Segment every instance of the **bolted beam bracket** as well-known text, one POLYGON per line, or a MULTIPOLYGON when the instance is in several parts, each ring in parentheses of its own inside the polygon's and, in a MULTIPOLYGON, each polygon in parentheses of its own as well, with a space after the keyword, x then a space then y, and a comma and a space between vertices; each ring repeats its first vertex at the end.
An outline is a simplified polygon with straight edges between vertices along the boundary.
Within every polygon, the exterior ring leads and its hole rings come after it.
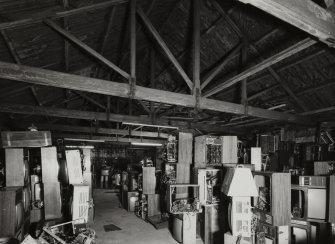
POLYGON ((136 78, 132 77, 129 77, 129 89, 130 87, 128 95, 130 99, 134 99, 135 95, 136 85, 135 86, 136 82, 136 78))

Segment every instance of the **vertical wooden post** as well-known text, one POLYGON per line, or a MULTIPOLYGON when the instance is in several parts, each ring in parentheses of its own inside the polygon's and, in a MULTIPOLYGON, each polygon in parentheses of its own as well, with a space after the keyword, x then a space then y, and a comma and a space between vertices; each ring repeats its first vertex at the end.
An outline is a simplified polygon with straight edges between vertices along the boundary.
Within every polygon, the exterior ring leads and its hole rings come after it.
POLYGON ((131 68, 130 74, 131 78, 130 82, 133 82, 135 86, 136 82, 136 37, 136 0, 131 0, 130 3, 130 58, 130 70, 131 68))
POLYGON ((200 91, 201 93, 200 86, 200 0, 193 0, 193 95, 195 96, 196 102, 196 110, 198 110, 200 102, 200 91))
MULTIPOLYGON (((248 114, 247 108, 248 108, 247 88, 247 78, 242 80, 241 89, 241 104, 244 105, 245 113, 246 114, 248 114)), ((244 45, 242 49, 241 56, 241 71, 243 70, 246 64, 247 54, 247 43, 248 42, 244 41, 244 45)))
MULTIPOLYGON (((64 40, 64 61, 65 71, 68 72, 69 70, 70 63, 69 56, 70 45, 68 41, 69 40, 64 40)), ((69 29, 69 21, 68 17, 64 17, 63 22, 63 26, 66 31, 70 30, 69 29)), ((63 0, 63 7, 65 10, 69 8, 69 4, 68 0, 63 0)))
POLYGON ((111 104, 110 100, 110 96, 107 96, 107 102, 106 100, 107 104, 107 110, 106 108, 107 112, 106 110, 107 114, 107 121, 111 120, 110 119, 110 108, 111 108, 110 104, 111 106, 110 102, 111 104))
POLYGON ((136 1, 138 0, 131 0, 130 3, 130 77, 129 81, 130 89, 129 110, 129 115, 132 115, 132 102, 134 95, 134 91, 136 83, 136 1))
MULTIPOLYGON (((151 88, 155 88, 155 52, 153 47, 151 47, 150 52, 150 86, 151 88)), ((155 115, 154 102, 150 102, 150 106, 151 118, 153 122, 155 119, 155 115)))

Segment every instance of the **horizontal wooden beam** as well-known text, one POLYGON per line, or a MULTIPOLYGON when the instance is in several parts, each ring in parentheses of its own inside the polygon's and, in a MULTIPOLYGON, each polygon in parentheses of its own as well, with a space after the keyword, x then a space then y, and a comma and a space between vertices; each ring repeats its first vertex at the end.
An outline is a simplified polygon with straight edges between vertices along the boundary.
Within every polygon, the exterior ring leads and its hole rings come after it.
POLYGON ((238 0, 244 3, 250 4, 302 30, 314 36, 323 42, 330 46, 335 47, 335 14, 321 7, 317 4, 310 0, 275 0, 238 0))
POLYGON ((23 19, 18 19, 13 21, 5 22, 0 23, 0 30, 18 27, 28 25, 30 24, 43 22, 44 18, 49 18, 56 19, 70 16, 100 9, 104 9, 115 5, 126 3, 129 1, 127 0, 109 0, 107 1, 106 1, 89 5, 73 9, 54 11, 52 12, 48 10, 48 11, 43 12, 35 13, 30 16, 23 19))
POLYGON ((117 72, 125 78, 128 79, 130 75, 126 72, 104 57, 96 51, 81 41, 69 32, 65 30, 52 21, 48 19, 44 19, 44 23, 54 30, 59 34, 67 39, 77 47, 89 54, 91 56, 95 58, 108 67, 112 69, 117 72))
POLYGON ((129 143, 133 142, 152 143, 158 143, 163 144, 167 141, 166 140, 152 139, 129 138, 125 137, 102 136, 96 135, 70 134, 62 133, 52 133, 52 139, 62 139, 66 138, 80 140, 84 140, 82 141, 89 140, 96 140, 108 142, 116 142, 129 143))
POLYGON ((62 125, 56 124, 35 124, 36 127, 40 130, 49 130, 53 132, 55 131, 70 132, 78 132, 92 134, 101 134, 116 135, 133 136, 142 137, 163 138, 168 138, 169 134, 165 133, 155 132, 143 131, 127 130, 115 129, 105 128, 101 128, 77 126, 62 125))
POLYGON ((203 97, 208 97, 218 93, 225 89, 226 89, 243 80, 271 66, 303 50, 315 44, 317 42, 316 41, 309 38, 307 38, 290 47, 271 57, 264 60, 258 64, 248 69, 220 84, 215 87, 204 93, 203 97))
MULTIPOLYGON (((147 116, 135 116, 115 114, 109 114, 109 118, 107 114, 108 113, 100 112, 85 111, 79 110, 74 110, 58 108, 38 106, 34 106, 13 104, 0 104, 0 113, 8 113, 41 116, 47 115, 51 117, 56 117, 77 119, 92 120, 121 122, 128 122, 144 124, 152 124, 152 120, 147 116)), ((238 131, 211 125, 209 128, 207 124, 197 123, 191 123, 179 121, 174 121, 166 119, 155 119, 155 125, 169 126, 173 126, 178 127, 182 130, 191 128, 195 128, 199 130, 218 133, 223 134, 228 134, 241 135, 245 134, 245 131, 239 129, 238 131)))
MULTIPOLYGON (((87 77, 78 76, 59 72, 8 63, 0 62, 0 78, 21 81, 36 84, 64 88, 120 97, 129 98, 130 86, 125 83, 120 83, 87 77)), ((139 86, 135 86, 134 99, 163 103, 193 108, 195 107, 195 101, 192 95, 183 94, 149 88, 139 86)), ((297 115, 282 113, 254 107, 248 107, 248 115, 262 118, 285 121, 310 125, 312 122, 311 118, 297 115)), ((245 109, 242 105, 213 99, 201 98, 199 104, 201 109, 241 115, 245 115, 245 109)))
POLYGON ((323 108, 307 111, 300 114, 302 115, 313 115, 326 112, 330 112, 335 110, 335 106, 331 106, 329 107, 323 108))

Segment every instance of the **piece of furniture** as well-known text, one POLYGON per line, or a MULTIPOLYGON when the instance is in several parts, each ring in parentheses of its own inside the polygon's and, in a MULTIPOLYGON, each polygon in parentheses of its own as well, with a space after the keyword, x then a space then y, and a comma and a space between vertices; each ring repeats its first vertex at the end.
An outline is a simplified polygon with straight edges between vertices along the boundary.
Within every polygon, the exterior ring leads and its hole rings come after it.
POLYGON ((11 147, 15 148, 22 147, 40 147, 51 146, 52 144, 51 137, 51 133, 48 131, 3 131, 5 132, 1 132, 2 146, 2 147, 6 148, 11 147))
POLYGON ((222 143, 222 164, 233 163, 233 164, 237 164, 238 162, 238 158, 237 154, 238 146, 237 136, 223 136, 221 137, 222 143))
POLYGON ((221 169, 217 169, 211 168, 203 169, 195 168, 194 171, 193 178, 193 182, 194 184, 198 184, 200 188, 199 191, 199 200, 202 205, 211 204, 219 202, 221 193, 222 177, 222 171, 221 169))
POLYGON ((143 177, 142 184, 142 193, 145 194, 155 194, 156 186, 156 182, 155 167, 143 167, 142 170, 142 179, 143 177))
POLYGON ((178 163, 183 164, 192 164, 193 146, 193 135, 194 134, 190 133, 179 132, 178 141, 178 163))
POLYGON ((6 173, 6 186, 24 186, 29 184, 29 166, 27 161, 25 158, 25 152, 23 148, 6 148, 5 151, 6 173))
POLYGON ((22 241, 23 233, 23 226, 25 221, 24 218, 24 208, 22 187, 6 187, 0 189, 0 210, 1 208, 0 217, 0 237, 15 237, 22 241))
POLYGON ((62 213, 61 210, 62 204, 60 190, 60 183, 58 182, 49 182, 47 183, 43 183, 44 201, 45 220, 53 220, 58 219, 62 217, 62 213))
POLYGON ((196 213, 201 211, 201 209, 199 199, 199 185, 193 184, 169 184, 167 190, 167 211, 173 214, 192 213, 196 213))
POLYGON ((194 148, 195 146, 194 157, 194 167, 197 168, 203 168, 216 166, 220 166, 222 163, 222 141, 220 137, 211 136, 207 135, 203 135, 201 136, 195 137, 194 148))
POLYGON ((290 225, 291 219, 291 175, 288 173, 266 172, 254 172, 254 179, 259 193, 259 197, 254 197, 254 213, 257 214, 261 221, 275 226, 281 226, 290 225))
POLYGON ((149 194, 151 195, 147 195, 147 208, 148 208, 147 212, 147 216, 149 217, 157 215, 161 213, 160 210, 160 195, 158 194, 149 194))

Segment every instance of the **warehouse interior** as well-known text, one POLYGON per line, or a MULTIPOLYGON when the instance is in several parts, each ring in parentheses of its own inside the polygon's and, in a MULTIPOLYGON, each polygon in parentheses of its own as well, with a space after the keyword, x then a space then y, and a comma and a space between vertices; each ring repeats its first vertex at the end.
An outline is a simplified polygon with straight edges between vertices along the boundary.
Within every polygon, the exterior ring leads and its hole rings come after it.
POLYGON ((335 244, 335 4, 334 0, 118 0, 0 0, 0 223, 0 243, 51 244, 156 243, 177 244, 335 244))

